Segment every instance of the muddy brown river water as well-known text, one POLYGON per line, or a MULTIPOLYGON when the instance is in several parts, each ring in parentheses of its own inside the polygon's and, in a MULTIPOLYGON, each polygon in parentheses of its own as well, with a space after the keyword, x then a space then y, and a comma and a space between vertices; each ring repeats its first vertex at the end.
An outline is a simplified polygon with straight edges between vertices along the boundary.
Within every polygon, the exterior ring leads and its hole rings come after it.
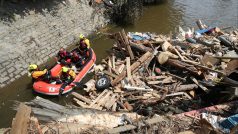
MULTIPOLYGON (((121 27, 117 26, 108 26, 110 32, 119 30, 124 27, 126 31, 146 31, 167 34, 179 25, 183 27, 193 27, 197 28, 195 22, 198 19, 202 19, 207 25, 214 26, 218 26, 222 28, 232 26, 238 28, 238 0, 164 0, 164 2, 151 6, 146 6, 144 10, 144 14, 140 20, 136 24, 132 26, 125 26, 121 27)), ((29 101, 37 95, 32 93, 32 85, 31 80, 27 77, 23 77, 16 81, 10 85, 0 90, 0 128, 10 126, 12 119, 16 112, 12 109, 15 100, 20 101, 29 101)), ((95 50, 97 57, 98 62, 99 61, 108 54, 105 52, 112 46, 112 42, 104 37, 98 37, 97 35, 93 35, 91 40, 93 49, 95 50)), ((58 97, 50 97, 42 96, 56 102, 63 104, 69 103, 70 96, 66 95, 59 99, 58 97)))

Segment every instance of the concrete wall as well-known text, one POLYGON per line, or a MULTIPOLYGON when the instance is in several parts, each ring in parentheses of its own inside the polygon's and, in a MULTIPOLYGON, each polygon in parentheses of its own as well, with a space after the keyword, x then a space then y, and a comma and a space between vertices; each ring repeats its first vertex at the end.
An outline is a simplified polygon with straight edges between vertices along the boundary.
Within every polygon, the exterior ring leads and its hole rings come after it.
POLYGON ((12 82, 27 73, 27 68, 29 63, 41 64, 47 61, 49 58, 54 56, 61 47, 66 47, 73 43, 80 33, 88 34, 97 28, 100 27, 106 23, 104 16, 89 6, 87 0, 82 0, 79 2, 72 0, 67 1, 69 2, 58 5, 57 11, 52 12, 45 10, 44 13, 37 13, 33 10, 29 12, 29 14, 23 17, 15 14, 15 21, 9 24, 4 22, 0 22, 0 75, 1 73, 0 82, 0 88, 1 88, 12 82))

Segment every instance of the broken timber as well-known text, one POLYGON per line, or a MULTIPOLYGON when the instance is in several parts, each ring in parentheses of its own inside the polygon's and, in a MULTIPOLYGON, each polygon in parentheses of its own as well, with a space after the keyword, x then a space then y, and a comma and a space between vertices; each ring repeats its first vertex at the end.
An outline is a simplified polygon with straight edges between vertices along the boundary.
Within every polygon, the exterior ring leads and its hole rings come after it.
MULTIPOLYGON (((146 53, 135 62, 131 65, 131 72, 133 72, 135 70, 149 58, 152 56, 152 53, 148 52, 146 53)), ((111 82, 111 85, 114 86, 119 82, 125 78, 127 74, 126 70, 125 72, 124 70, 118 77, 111 82)))

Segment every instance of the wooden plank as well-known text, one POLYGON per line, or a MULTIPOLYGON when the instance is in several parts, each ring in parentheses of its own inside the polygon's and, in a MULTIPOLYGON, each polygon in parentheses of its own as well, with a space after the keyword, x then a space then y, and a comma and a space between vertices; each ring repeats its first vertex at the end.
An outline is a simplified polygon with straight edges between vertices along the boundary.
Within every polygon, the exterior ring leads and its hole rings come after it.
POLYGON ((154 90, 151 88, 147 88, 149 89, 142 87, 134 87, 126 85, 123 87, 128 90, 132 90, 145 91, 149 91, 147 92, 152 91, 154 90))
POLYGON ((112 72, 111 67, 112 69, 112 64, 110 58, 108 60, 108 71, 111 72, 112 72))
POLYGON ((83 102, 75 98, 73 98, 73 101, 79 105, 80 107, 84 108, 88 108, 88 106, 83 102))
POLYGON ((116 105, 117 98, 117 94, 113 94, 111 98, 110 97, 110 101, 109 99, 108 101, 105 105, 105 107, 109 110, 115 103, 116 105))
POLYGON ((75 92, 72 92, 72 95, 78 99, 83 101, 87 103, 87 104, 91 104, 93 102, 91 100, 75 92))
POLYGON ((135 82, 132 77, 131 72, 131 68, 130 57, 126 57, 126 65, 127 77, 128 81, 130 81, 133 86, 135 86, 135 82))
POLYGON ((126 48, 130 56, 131 60, 134 60, 134 55, 131 49, 131 47, 126 34, 124 28, 122 31, 122 36, 125 42, 126 48))
POLYGON ((111 91, 108 91, 106 95, 97 102, 97 105, 96 103, 94 107, 97 109, 100 109, 101 106, 104 107, 106 102, 110 99, 110 95, 114 92, 111 91))
POLYGON ((96 104, 98 100, 99 101, 101 98, 101 96, 102 98, 104 94, 108 92, 107 88, 106 90, 105 90, 92 102, 89 107, 92 108, 92 106, 96 104))
POLYGON ((130 82, 131 79, 131 68, 130 61, 130 57, 126 57, 126 65, 127 77, 130 82))
POLYGON ((104 70, 103 73, 105 73, 105 74, 110 76, 114 78, 116 78, 118 76, 108 71, 104 70))
POLYGON ((203 90, 206 92, 210 91, 204 86, 198 83, 200 82, 196 81, 198 80, 193 77, 190 77, 191 80, 203 90))
MULTIPOLYGON (((141 57, 134 63, 131 65, 131 72, 135 70, 149 58, 152 56, 152 53, 148 52, 146 53, 141 57)), ((119 75, 118 76, 118 77, 111 82, 111 85, 114 86, 126 77, 126 73, 127 75, 126 71, 124 71, 119 75)))
POLYGON ((117 103, 114 103, 112 107, 112 111, 115 112, 117 107, 117 103))
POLYGON ((9 133, 14 134, 27 134, 28 123, 30 120, 31 108, 22 103, 20 103, 14 122, 12 126, 11 132, 9 133))
POLYGON ((113 54, 112 59, 112 68, 115 69, 115 56, 113 54))
POLYGON ((126 65, 122 64, 117 68, 117 70, 119 74, 122 73, 123 69, 124 71, 125 66, 126 65))

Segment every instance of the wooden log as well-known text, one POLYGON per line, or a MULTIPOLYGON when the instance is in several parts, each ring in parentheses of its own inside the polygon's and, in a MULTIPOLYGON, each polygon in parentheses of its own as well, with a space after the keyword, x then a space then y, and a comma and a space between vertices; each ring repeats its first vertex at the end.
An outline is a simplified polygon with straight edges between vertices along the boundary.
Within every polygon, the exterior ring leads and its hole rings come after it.
POLYGON ((72 92, 72 95, 78 99, 83 101, 90 105, 92 102, 91 100, 75 92, 72 92))
POLYGON ((131 44, 130 43, 131 47, 132 50, 141 54, 148 52, 148 51, 152 52, 154 51, 150 48, 140 44, 139 45, 137 44, 131 44))
MULTIPOLYGON (((139 66, 145 62, 148 58, 152 56, 152 53, 148 52, 146 53, 141 57, 134 63, 131 65, 131 72, 138 68, 139 66)), ((127 71, 123 71, 118 77, 111 82, 111 85, 114 86, 119 82, 125 78, 127 73, 125 72, 127 71)))
POLYGON ((176 90, 177 92, 180 91, 185 91, 195 89, 196 89, 199 87, 195 84, 188 84, 186 85, 182 85, 178 86, 176 90))
POLYGON ((134 60, 134 55, 131 49, 131 47, 126 34, 123 28, 122 32, 122 36, 125 42, 126 48, 130 56, 131 60, 134 60))
POLYGON ((192 65, 182 62, 178 60, 171 59, 167 59, 169 60, 166 62, 166 64, 176 67, 180 69, 186 70, 194 74, 199 75, 202 73, 198 71, 200 70, 196 70, 198 69, 196 68, 192 65))
POLYGON ((12 126, 11 132, 9 133, 14 134, 27 134, 28 124, 30 120, 31 108, 22 103, 20 103, 14 122, 12 126))

